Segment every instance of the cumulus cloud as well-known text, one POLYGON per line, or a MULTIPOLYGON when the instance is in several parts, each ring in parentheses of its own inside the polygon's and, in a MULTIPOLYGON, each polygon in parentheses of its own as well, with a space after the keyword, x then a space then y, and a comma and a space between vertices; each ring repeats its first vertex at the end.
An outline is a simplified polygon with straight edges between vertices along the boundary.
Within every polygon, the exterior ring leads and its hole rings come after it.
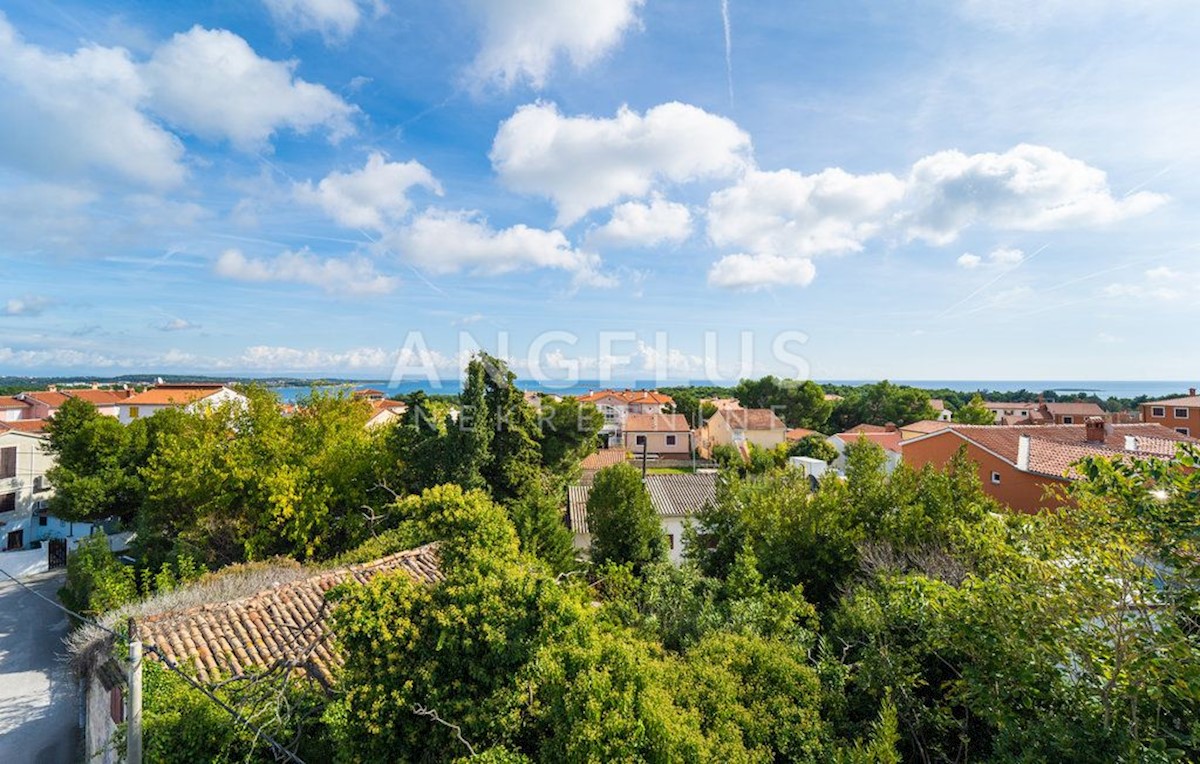
POLYGON ((614 208, 609 221, 589 233, 588 241, 597 245, 632 246, 651 247, 663 244, 677 244, 688 239, 692 231, 692 219, 690 211, 685 205, 668 201, 656 195, 648 204, 634 201, 623 203, 614 208))
POLYGON ((321 349, 300 349, 283 346, 260 346, 248 347, 235 363, 241 368, 264 371, 390 370, 399 365, 428 367, 439 370, 455 370, 459 367, 457 361, 436 351, 420 348, 404 347, 399 350, 390 350, 380 347, 363 347, 340 351, 333 351, 321 349))
POLYGON ((415 217, 409 224, 394 231, 385 239, 386 244, 399 253, 407 261, 431 273, 451 273, 463 271, 494 275, 526 268, 551 268, 569 271, 586 280, 594 278, 599 264, 599 256, 576 249, 561 231, 532 228, 521 224, 498 230, 492 228, 480 213, 472 211, 450 211, 431 209, 415 217))
POLYGON ((399 284, 396 278, 378 273, 370 260, 360 257, 322 259, 305 249, 296 252, 286 251, 273 258, 249 258, 236 248, 224 251, 217 261, 214 269, 218 275, 235 280, 258 282, 272 281, 302 284, 319 287, 329 293, 352 295, 380 295, 391 291, 399 284))
POLYGON ((256 150, 265 144, 276 131, 287 128, 303 135, 319 127, 327 130, 334 141, 353 133, 352 119, 357 110, 324 87, 294 76, 296 61, 275 61, 258 56, 243 38, 227 30, 211 30, 196 26, 159 47, 143 69, 152 109, 174 125, 209 140, 227 139, 242 150, 256 150))
POLYGON ((381 15, 386 9, 382 2, 376 0, 372 4, 356 0, 262 0, 277 26, 288 32, 301 32, 314 31, 321 34, 327 44, 342 43, 351 36, 362 19, 362 6, 372 5, 376 16, 381 15))
POLYGON ((753 255, 740 253, 722 257, 709 270, 707 283, 711 286, 750 291, 772 286, 807 286, 815 277, 815 267, 810 259, 765 254, 753 255))
POLYGON ((469 72, 477 82, 492 82, 507 88, 523 80, 540 90, 558 58, 567 58, 578 70, 588 66, 619 44, 626 32, 638 24, 638 12, 644 0, 480 0, 470 0, 470 4, 482 22, 482 46, 469 72))
POLYGON ((498 128, 489 157, 502 182, 512 190, 551 198, 558 210, 558 225, 569 225, 590 211, 630 197, 643 198, 657 185, 736 176, 750 164, 751 142, 749 136, 730 120, 686 104, 671 102, 651 108, 643 115, 623 106, 613 118, 562 115, 553 103, 539 103, 522 106, 498 128))
POLYGON ((26 43, 0 12, 0 98, 5 103, 4 118, 0 120, 0 163, 49 177, 73 177, 97 172, 161 189, 179 184, 186 174, 180 160, 185 152, 180 141, 140 110, 148 92, 139 69, 127 50, 90 45, 69 54, 50 52, 26 43))
POLYGON ((185 331, 199 329, 200 326, 185 319, 176 317, 158 324, 157 327, 160 331, 167 332, 172 332, 185 331))
POLYGON ((1104 224, 1143 214, 1165 203, 1166 196, 1145 191, 1114 198, 1103 171, 1048 147, 1022 144, 1002 153, 984 153, 968 155, 958 151, 943 151, 917 161, 909 176, 905 200, 904 223, 908 236, 942 244, 951 242, 966 228, 980 224, 1000 229, 1033 231, 1104 224))
POLYGON ((1165 266, 1161 266, 1145 271, 1140 281, 1119 282, 1110 284, 1103 289, 1103 294, 1112 297, 1128 297, 1138 299, 1172 302, 1186 297, 1194 290, 1189 287, 1200 283, 1200 274, 1185 274, 1165 266))
POLYGON ((418 185, 441 195, 442 188, 428 169, 417 161, 389 162, 377 151, 369 156, 364 168, 346 173, 333 171, 314 186, 311 181, 295 185, 295 194, 299 200, 321 207, 334 221, 346 227, 380 230, 403 217, 411 207, 406 191, 418 185))
POLYGON ((716 246, 738 248, 758 254, 800 257, 862 250, 864 241, 878 233, 888 220, 889 213, 904 195, 904 183, 890 174, 855 175, 834 167, 811 176, 789 170, 748 172, 737 185, 712 194, 708 204, 708 235, 716 246))
MULTIPOLYGON (((1049 148, 1022 144, 1002 153, 963 154, 957 151, 940 152, 917 161, 904 179, 891 174, 855 175, 834 167, 811 176, 789 170, 747 172, 735 186, 711 194, 707 207, 707 232, 714 244, 758 256, 799 259, 862 250, 871 239, 882 237, 946 245, 970 227, 1025 231, 1104 225, 1149 212, 1167 201, 1167 196, 1144 191, 1119 197, 1113 195, 1104 172, 1049 148)), ((997 249, 988 255, 987 264, 1014 266, 1025 256, 1019 249, 997 249)), ((774 278, 777 267, 750 267, 749 261, 737 259, 737 273, 774 278)), ((746 287, 740 278, 728 278, 721 261, 710 274, 710 284, 746 287)), ((956 261, 963 268, 979 267, 985 260, 968 252, 956 261)), ((762 264, 779 265, 768 257, 762 264)))
POLYGON ((38 349, 34 350, 8 347, 0 347, 0 366, 11 368, 26 368, 53 369, 82 367, 87 368, 108 368, 118 366, 126 367, 132 365, 128 360, 115 358, 101 353, 58 348, 52 349, 38 349))
POLYGON ((38 316, 54 304, 54 300, 46 296, 34 295, 28 295, 23 297, 9 299, 4 303, 3 314, 7 316, 38 316))

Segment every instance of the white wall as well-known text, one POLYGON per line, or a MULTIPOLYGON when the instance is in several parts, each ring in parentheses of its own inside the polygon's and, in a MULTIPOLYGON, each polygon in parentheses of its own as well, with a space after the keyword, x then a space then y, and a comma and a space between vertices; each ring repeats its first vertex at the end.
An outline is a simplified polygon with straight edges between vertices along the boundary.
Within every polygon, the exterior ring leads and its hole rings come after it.
MULTIPOLYGON (((678 565, 683 561, 683 535, 686 525, 694 525, 694 520, 690 518, 660 518, 663 533, 674 537, 674 547, 668 549, 668 556, 671 562, 678 565)), ((574 533, 574 547, 579 550, 589 552, 591 547, 591 534, 574 533)))

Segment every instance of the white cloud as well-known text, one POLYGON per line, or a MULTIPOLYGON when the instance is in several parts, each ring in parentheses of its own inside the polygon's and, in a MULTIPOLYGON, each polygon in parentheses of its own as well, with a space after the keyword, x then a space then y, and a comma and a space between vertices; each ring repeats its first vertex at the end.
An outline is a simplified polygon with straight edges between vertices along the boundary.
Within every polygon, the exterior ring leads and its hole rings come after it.
POLYGON ((677 244, 689 239, 692 229, 691 213, 685 205, 668 201, 656 195, 648 204, 631 201, 616 206, 609 221, 589 233, 588 241, 597 245, 632 246, 650 247, 668 243, 677 244))
POLYGON ((217 260, 215 270, 218 275, 235 280, 258 282, 276 281, 302 284, 319 287, 330 293, 353 295, 377 295, 391 292, 399 282, 396 278, 378 273, 370 260, 360 257, 321 259, 305 249, 296 252, 286 251, 273 258, 248 258, 239 250, 231 249, 224 252, 217 260))
MULTIPOLYGON (((1049 148, 1022 144, 1002 153, 965 154, 955 151, 940 152, 917 161, 904 180, 890 174, 854 175, 835 167, 810 176, 789 170, 747 172, 737 184, 709 196, 707 235, 715 245, 770 258, 801 258, 861 250, 871 239, 887 236, 903 240, 921 239, 937 245, 947 245, 972 226, 1021 231, 1098 226, 1146 213, 1167 201, 1163 195, 1143 191, 1114 198, 1104 172, 1049 148)), ((757 265, 735 259, 737 277, 726 278, 726 267, 714 266, 709 284, 749 286, 742 280, 756 273, 777 284, 776 267, 776 261, 767 258, 757 265)), ((1014 267, 1024 256, 1020 250, 1000 248, 987 255, 989 265, 1014 267)), ((979 267, 984 259, 968 252, 956 261, 963 268, 979 267)))
POLYGON ((373 152, 362 169, 347 173, 332 171, 314 187, 311 181, 295 185, 295 194, 299 200, 321 207, 333 220, 346 227, 380 230, 403 217, 411 207, 406 194, 411 187, 421 186, 441 195, 441 187, 428 169, 417 161, 387 162, 381 153, 373 152))
POLYGON ((7 299, 4 305, 3 314, 9 316, 38 316, 54 304, 54 300, 46 296, 34 295, 28 295, 23 297, 7 299))
POLYGON ((526 79, 534 88, 541 88, 559 56, 566 57, 578 70, 588 66, 617 45, 628 30, 638 24, 637 12, 645 0, 471 0, 470 4, 482 20, 482 46, 471 68, 471 75, 479 82, 495 82, 506 88, 526 79))
POLYGON ((297 371, 364 370, 379 370, 390 371, 399 364, 410 366, 424 366, 442 370, 458 370, 458 361, 433 350, 418 351, 407 347, 398 350, 389 350, 379 347, 363 347, 340 351, 331 351, 320 349, 300 349, 283 346, 253 346, 247 348, 235 363, 238 367, 252 370, 297 371))
POLYGON ((280 62, 259 57, 244 39, 227 30, 210 30, 197 26, 159 47, 143 69, 152 108, 172 124, 206 139, 226 138, 242 150, 255 150, 266 144, 276 130, 287 128, 303 134, 317 128, 326 128, 334 141, 354 132, 351 119, 358 110, 322 86, 294 77, 295 61, 280 62))
POLYGON ((48 349, 42 350, 16 349, 9 347, 0 347, 0 365, 12 368, 43 368, 47 369, 83 367, 88 368, 108 368, 116 366, 130 366, 130 361, 123 359, 117 359, 100 353, 66 349, 48 349))
POLYGON ((569 271, 586 280, 593 278, 599 265, 599 256, 574 248, 561 231, 531 228, 522 224, 499 230, 493 229, 477 211, 449 211, 430 209, 417 216, 407 225, 396 230, 385 239, 385 243, 409 262, 431 273, 452 273, 464 270, 490 275, 501 274, 524 268, 554 268, 569 271))
POLYGON ((76 177, 97 172, 161 189, 182 183, 185 173, 181 161, 184 151, 181 142, 140 110, 148 94, 138 67, 125 49, 90 45, 69 54, 49 52, 24 42, 0 12, 0 98, 4 104, 4 117, 0 121, 0 163, 50 177, 76 177))
POLYGON ((199 329, 200 326, 185 319, 176 317, 157 325, 158 330, 166 332, 173 332, 199 329))
POLYGON ((958 151, 945 151, 920 159, 909 174, 903 221, 909 238, 921 238, 936 244, 950 243, 966 228, 980 224, 1007 230, 1041 230, 1106 224, 1148 212, 1166 202, 1166 196, 1145 191, 1114 198, 1103 171, 1044 146, 1021 144, 1003 153, 964 154, 958 151))
POLYGON ((803 258, 785 257, 767 254, 752 255, 748 254, 734 254, 724 256, 711 267, 708 274, 708 285, 739 290, 755 290, 772 286, 807 286, 815 277, 815 267, 811 261, 803 258))
MULTIPOLYGON (((362 19, 361 7, 368 4, 357 0, 263 0, 275 23, 285 31, 294 32, 314 31, 320 33, 327 44, 342 43, 351 36, 362 19)), ((381 1, 375 0, 373 4, 376 17, 387 10, 381 1)))
POLYGON ((904 194, 904 183, 890 174, 853 175, 835 167, 810 176, 786 169, 772 172, 750 171, 737 185, 712 194, 708 204, 708 235, 716 246, 738 248, 758 254, 804 257, 861 250, 865 240, 877 234, 888 220, 891 211, 904 194))
POLYGON ((1169 267, 1165 266, 1160 266, 1146 271, 1145 276, 1151 280, 1171 280, 1179 278, 1180 274, 1169 267))
POLYGON ((645 197, 656 185, 666 182, 681 183, 710 178, 723 178, 737 175, 750 164, 751 138, 730 120, 686 104, 672 102, 653 107, 643 115, 623 106, 613 118, 564 117, 553 103, 523 105, 498 128, 489 157, 503 184, 516 191, 548 197, 558 208, 558 223, 566 226, 596 208, 605 207, 625 197, 645 197))

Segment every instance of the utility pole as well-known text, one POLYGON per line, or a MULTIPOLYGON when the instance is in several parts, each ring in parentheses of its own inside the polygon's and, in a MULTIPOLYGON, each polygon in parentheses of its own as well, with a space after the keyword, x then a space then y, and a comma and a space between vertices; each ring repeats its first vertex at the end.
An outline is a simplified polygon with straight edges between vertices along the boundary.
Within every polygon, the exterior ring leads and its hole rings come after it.
POLYGON ((642 477, 644 483, 647 473, 647 456, 648 436, 646 436, 647 440, 644 440, 642 446, 642 477))
POLYGON ((127 723, 127 749, 126 760, 127 764, 142 764, 142 644, 137 635, 135 620, 131 617, 128 622, 129 626, 128 704, 127 723))

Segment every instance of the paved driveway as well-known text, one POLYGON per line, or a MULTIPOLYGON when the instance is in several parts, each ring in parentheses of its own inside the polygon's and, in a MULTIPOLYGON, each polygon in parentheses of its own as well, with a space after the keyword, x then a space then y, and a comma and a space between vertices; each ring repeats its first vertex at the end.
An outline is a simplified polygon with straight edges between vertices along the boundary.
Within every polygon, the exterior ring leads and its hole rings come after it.
MULTIPOLYGON (((69 629, 65 614, 7 579, 0 582, 0 762, 31 762, 37 764, 71 763, 81 758, 82 747, 79 726, 79 702, 76 682, 62 661, 64 650, 62 639, 69 629)), ((55 599, 57 590, 62 586, 65 574, 59 571, 26 579, 27 583, 45 596, 55 599)))

